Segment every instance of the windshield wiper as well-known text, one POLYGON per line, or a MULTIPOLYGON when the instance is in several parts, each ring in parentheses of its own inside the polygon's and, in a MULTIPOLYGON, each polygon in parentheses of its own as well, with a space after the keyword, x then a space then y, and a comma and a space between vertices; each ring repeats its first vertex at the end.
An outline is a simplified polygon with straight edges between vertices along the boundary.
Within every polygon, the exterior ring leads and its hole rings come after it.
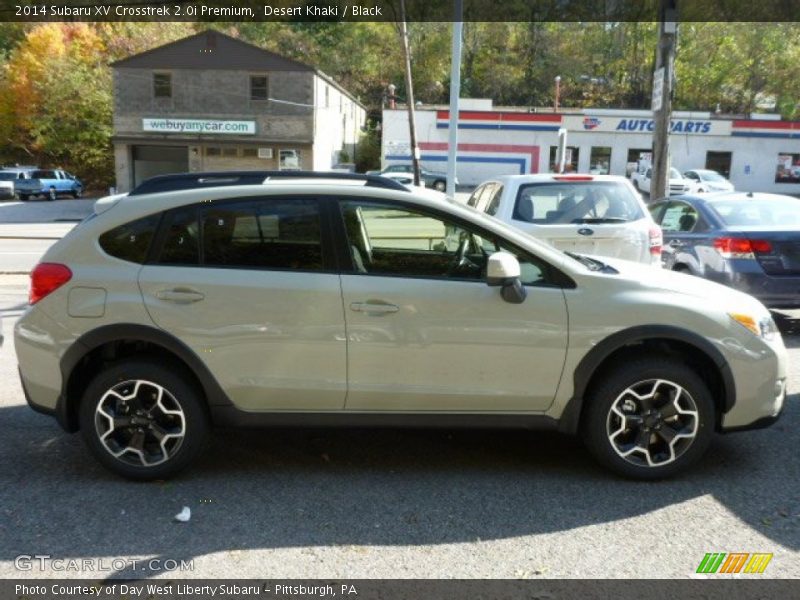
POLYGON ((572 223, 582 224, 599 223, 621 223, 628 222, 629 219, 621 217, 586 217, 584 218, 573 219, 572 223))
POLYGON ((564 251, 564 253, 593 271, 599 271, 601 272, 617 274, 619 272, 609 265, 600 261, 581 254, 574 253, 569 251, 564 251))

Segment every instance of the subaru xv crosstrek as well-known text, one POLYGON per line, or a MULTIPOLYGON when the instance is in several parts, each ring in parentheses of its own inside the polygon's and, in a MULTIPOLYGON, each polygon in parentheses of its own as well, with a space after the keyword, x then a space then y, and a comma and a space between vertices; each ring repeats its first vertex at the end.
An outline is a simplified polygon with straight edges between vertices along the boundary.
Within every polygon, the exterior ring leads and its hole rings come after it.
POLYGON ((15 341, 24 393, 32 409, 54 415, 65 431, 80 431, 99 462, 122 476, 138 479, 168 478, 197 457, 213 425, 263 426, 318 425, 552 428, 580 436, 600 463, 625 476, 654 480, 680 472, 704 453, 715 433, 762 427, 776 421, 785 399, 787 368, 786 350, 769 312, 755 298, 713 283, 631 262, 560 251, 482 212, 460 204, 427 198, 382 177, 348 174, 238 172, 159 176, 128 193, 98 200, 93 214, 48 250, 31 275, 30 306, 15 326, 15 341))

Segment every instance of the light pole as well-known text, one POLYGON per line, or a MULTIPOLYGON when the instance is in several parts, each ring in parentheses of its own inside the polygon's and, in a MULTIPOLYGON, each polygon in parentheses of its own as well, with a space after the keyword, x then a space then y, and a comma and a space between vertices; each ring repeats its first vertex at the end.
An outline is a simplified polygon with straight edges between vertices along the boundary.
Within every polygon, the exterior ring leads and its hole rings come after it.
POLYGON ((561 79, 560 75, 555 77, 555 87, 554 108, 554 112, 559 112, 560 90, 561 79))

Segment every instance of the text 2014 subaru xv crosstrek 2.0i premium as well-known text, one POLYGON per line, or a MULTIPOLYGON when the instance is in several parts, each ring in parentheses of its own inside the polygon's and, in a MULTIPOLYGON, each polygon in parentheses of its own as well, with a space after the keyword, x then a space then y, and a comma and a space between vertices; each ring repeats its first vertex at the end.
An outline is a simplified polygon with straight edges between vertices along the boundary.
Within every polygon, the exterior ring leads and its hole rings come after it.
POLYGON ((761 427, 776 421, 785 399, 787 359, 782 340, 766 308, 750 296, 707 281, 630 262, 564 253, 470 207, 417 195, 400 184, 378 177, 346 174, 238 172, 163 176, 146 181, 129 194, 98 200, 93 214, 49 250, 32 273, 30 306, 15 327, 15 341, 26 398, 34 409, 54 415, 67 431, 80 431, 99 462, 119 474, 136 479, 165 478, 196 458, 212 425, 400 425, 552 428, 579 435, 599 462, 625 476, 653 479, 678 473, 703 454, 715 433, 761 427))

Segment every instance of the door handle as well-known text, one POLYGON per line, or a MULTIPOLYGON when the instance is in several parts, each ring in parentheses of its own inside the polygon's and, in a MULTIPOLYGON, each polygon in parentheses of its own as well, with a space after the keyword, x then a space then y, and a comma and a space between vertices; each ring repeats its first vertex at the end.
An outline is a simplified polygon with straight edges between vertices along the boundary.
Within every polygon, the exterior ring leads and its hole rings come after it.
POLYGON ((187 304, 197 302, 203 300, 205 296, 201 293, 194 290, 183 288, 162 290, 156 293, 156 297, 165 301, 181 304, 187 304))
POLYGON ((356 312, 361 312, 369 314, 387 314, 399 312, 399 306, 387 303, 379 302, 354 302, 350 304, 350 309, 356 312))
POLYGON ((672 239, 668 244, 670 247, 675 248, 679 248, 684 246, 684 243, 681 241, 676 239, 672 239))

